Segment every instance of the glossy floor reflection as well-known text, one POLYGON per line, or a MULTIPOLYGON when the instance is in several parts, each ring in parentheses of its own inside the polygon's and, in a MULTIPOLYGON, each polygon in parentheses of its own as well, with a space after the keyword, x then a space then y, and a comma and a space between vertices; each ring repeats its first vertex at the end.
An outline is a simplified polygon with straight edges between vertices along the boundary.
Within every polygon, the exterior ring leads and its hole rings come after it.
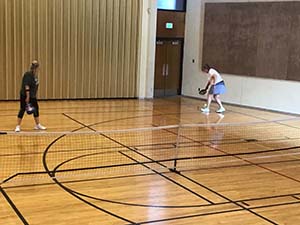
POLYGON ((40 101, 41 120, 48 128, 47 132, 37 132, 33 130, 34 123, 31 116, 25 115, 21 134, 13 134, 19 102, 0 102, 0 130, 9 133, 0 135, 0 224, 10 225, 21 224, 43 224, 47 225, 80 224, 112 224, 116 225, 135 224, 256 224, 300 224, 300 121, 296 116, 292 115, 228 105, 224 114, 215 113, 216 105, 212 106, 210 114, 204 114, 199 111, 204 102, 196 99, 181 97, 147 100, 96 100, 74 101, 40 101))

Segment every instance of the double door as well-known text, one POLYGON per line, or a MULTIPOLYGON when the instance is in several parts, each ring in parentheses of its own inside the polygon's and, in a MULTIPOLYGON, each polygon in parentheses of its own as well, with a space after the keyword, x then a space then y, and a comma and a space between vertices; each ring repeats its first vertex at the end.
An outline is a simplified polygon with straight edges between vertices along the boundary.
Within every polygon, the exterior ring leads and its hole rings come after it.
POLYGON ((181 81, 182 59, 182 40, 157 40, 156 45, 156 49, 155 72, 155 77, 154 96, 157 97, 170 96, 177 95, 181 94, 181 81))

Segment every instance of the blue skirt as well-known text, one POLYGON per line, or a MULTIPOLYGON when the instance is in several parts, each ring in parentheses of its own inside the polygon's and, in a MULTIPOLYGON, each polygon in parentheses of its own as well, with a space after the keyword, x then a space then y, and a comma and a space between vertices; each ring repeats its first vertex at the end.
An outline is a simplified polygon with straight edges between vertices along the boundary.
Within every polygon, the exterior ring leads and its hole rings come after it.
POLYGON ((216 84, 211 86, 209 92, 209 94, 213 95, 217 95, 224 94, 226 91, 226 87, 224 81, 222 81, 216 84))

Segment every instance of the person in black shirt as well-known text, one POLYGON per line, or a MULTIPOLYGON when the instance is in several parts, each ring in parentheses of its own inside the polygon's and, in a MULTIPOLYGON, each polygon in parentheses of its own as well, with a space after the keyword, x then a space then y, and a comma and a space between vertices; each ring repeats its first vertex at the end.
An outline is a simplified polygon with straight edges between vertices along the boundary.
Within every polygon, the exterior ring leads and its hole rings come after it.
POLYGON ((43 126, 42 126, 39 121, 39 106, 37 100, 37 92, 39 84, 38 78, 37 76, 37 72, 39 68, 39 63, 35 60, 34 60, 31 65, 30 70, 23 75, 22 83, 20 93, 20 109, 18 114, 17 125, 15 129, 15 132, 20 132, 21 130, 20 126, 21 126, 22 119, 27 107, 27 110, 32 112, 34 116, 34 119, 36 124, 34 128, 38 130, 44 130, 47 128, 43 126), (31 107, 31 110, 28 110, 29 107, 31 107))

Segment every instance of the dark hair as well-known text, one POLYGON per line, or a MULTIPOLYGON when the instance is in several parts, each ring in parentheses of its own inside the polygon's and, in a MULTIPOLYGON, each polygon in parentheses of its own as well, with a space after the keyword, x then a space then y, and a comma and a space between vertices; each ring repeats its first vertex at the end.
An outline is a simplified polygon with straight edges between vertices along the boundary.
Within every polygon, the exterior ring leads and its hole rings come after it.
POLYGON ((210 70, 212 68, 207 64, 206 63, 203 67, 203 70, 210 70))
POLYGON ((38 61, 35 60, 31 63, 30 70, 34 70, 38 68, 39 66, 39 65, 38 61))

